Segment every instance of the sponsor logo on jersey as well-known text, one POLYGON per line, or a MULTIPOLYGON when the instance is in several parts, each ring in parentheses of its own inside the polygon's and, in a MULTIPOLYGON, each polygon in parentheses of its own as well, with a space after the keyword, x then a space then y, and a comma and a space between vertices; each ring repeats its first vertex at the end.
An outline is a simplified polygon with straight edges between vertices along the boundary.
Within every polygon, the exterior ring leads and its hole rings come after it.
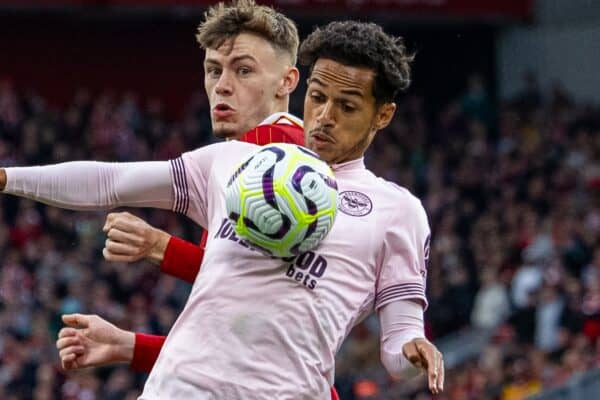
MULTIPOLYGON (((314 290, 325 273, 327 269, 328 263, 325 257, 312 251, 307 251, 296 256, 280 259, 288 265, 285 269, 285 275, 289 278, 309 289, 314 290)), ((259 252, 270 258, 275 258, 263 250, 253 245, 246 239, 238 237, 230 220, 225 218, 222 222, 219 228, 213 238, 233 241, 250 250, 259 252)))
POLYGON ((369 197, 361 192, 353 191, 344 191, 339 194, 339 202, 338 209, 344 213, 351 216, 360 217, 368 215, 372 209, 372 203, 369 197))

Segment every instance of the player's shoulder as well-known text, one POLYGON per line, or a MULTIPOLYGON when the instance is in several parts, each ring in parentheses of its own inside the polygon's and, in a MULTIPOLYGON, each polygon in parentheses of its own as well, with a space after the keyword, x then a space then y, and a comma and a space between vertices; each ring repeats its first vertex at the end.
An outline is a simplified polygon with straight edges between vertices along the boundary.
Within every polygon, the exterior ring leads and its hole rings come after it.
POLYGON ((286 125, 260 125, 244 134, 240 139, 241 142, 256 144, 260 146, 276 143, 289 143, 303 145, 304 143, 304 133, 302 129, 296 126, 286 125))
POLYGON ((218 152, 228 150, 230 151, 250 149, 255 149, 258 147, 256 144, 249 142, 245 142, 237 140, 227 140, 214 143, 207 145, 193 151, 197 151, 218 152))
POLYGON ((238 159, 242 156, 250 153, 255 150, 258 146, 254 144, 233 140, 228 141, 219 142, 204 146, 191 151, 187 152, 182 155, 183 160, 198 160, 209 161, 215 159, 238 159))
POLYGON ((273 143, 290 143, 304 145, 304 136, 302 120, 288 113, 275 113, 264 120, 261 124, 245 133, 240 139, 242 141, 256 144, 261 146, 273 143))
POLYGON ((372 178, 374 182, 373 186, 381 195, 386 197, 395 202, 402 202, 413 203, 417 202, 420 203, 420 200, 407 188, 393 182, 387 180, 383 178, 373 175, 372 178))
POLYGON ((395 211, 394 215, 398 215, 402 218, 410 218, 416 216, 420 218, 426 215, 425 210, 421 200, 408 189, 393 182, 384 179, 380 177, 375 177, 376 185, 374 185, 378 193, 380 198, 385 199, 388 204, 392 205, 395 211))

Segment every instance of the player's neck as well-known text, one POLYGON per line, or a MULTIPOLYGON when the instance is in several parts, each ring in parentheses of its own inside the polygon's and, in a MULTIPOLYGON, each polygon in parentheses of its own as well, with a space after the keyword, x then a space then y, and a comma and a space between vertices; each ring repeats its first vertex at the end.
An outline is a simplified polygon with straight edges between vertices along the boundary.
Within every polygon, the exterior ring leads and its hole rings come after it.
POLYGON ((289 111, 289 96, 285 96, 284 98, 279 99, 274 103, 270 114, 268 115, 272 115, 276 113, 288 113, 289 111))
POLYGON ((334 172, 346 171, 350 171, 360 169, 365 169, 364 159, 364 155, 360 155, 358 158, 348 159, 341 161, 337 161, 332 163, 328 163, 334 172))

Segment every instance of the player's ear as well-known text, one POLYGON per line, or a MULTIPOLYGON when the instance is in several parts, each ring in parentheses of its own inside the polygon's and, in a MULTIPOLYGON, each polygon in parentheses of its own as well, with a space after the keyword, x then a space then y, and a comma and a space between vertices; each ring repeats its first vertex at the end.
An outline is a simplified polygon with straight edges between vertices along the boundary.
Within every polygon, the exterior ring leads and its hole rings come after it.
POLYGON ((282 78, 281 83, 277 92, 277 97, 284 97, 291 94, 296 88, 298 84, 299 80, 299 76, 300 76, 298 68, 292 66, 287 68, 282 78))
POLYGON ((378 107, 377 112, 375 119, 375 127, 377 131, 383 129, 389 125, 395 113, 397 107, 395 102, 388 102, 384 103, 378 107))

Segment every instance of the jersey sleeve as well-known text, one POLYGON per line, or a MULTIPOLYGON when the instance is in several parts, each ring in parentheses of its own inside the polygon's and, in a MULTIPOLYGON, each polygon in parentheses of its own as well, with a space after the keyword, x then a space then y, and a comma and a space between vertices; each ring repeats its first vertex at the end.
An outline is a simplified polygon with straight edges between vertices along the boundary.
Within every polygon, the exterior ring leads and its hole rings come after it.
POLYGON ((205 238, 207 231, 203 231, 203 240, 199 246, 179 238, 172 236, 169 241, 162 261, 160 266, 161 272, 192 283, 194 282, 196 277, 199 272, 204 254, 204 248, 205 238))
POLYGON ((429 255, 430 229, 425 211, 420 201, 409 194, 400 204, 388 223, 380 258, 379 273, 377 279, 375 305, 376 311, 390 302, 401 300, 415 300, 421 303, 426 309, 427 301, 425 294, 426 271, 429 255))
POLYGON ((170 161, 174 196, 173 211, 183 214, 187 216, 204 228, 207 228, 208 181, 213 163, 219 152, 227 151, 222 147, 228 144, 224 142, 206 146, 190 152, 185 153, 181 156, 170 161))
POLYGON ((149 207, 171 209, 173 202, 172 185, 168 162, 141 162, 117 163, 86 161, 76 161, 52 165, 28 167, 6 168, 7 183, 4 192, 62 208, 77 210, 102 210, 121 206, 138 207, 149 207))
POLYGON ((136 333, 135 336, 134 353, 133 358, 130 364, 130 368, 135 371, 149 373, 152 369, 157 359, 166 338, 165 336, 147 335, 149 334, 136 333))

